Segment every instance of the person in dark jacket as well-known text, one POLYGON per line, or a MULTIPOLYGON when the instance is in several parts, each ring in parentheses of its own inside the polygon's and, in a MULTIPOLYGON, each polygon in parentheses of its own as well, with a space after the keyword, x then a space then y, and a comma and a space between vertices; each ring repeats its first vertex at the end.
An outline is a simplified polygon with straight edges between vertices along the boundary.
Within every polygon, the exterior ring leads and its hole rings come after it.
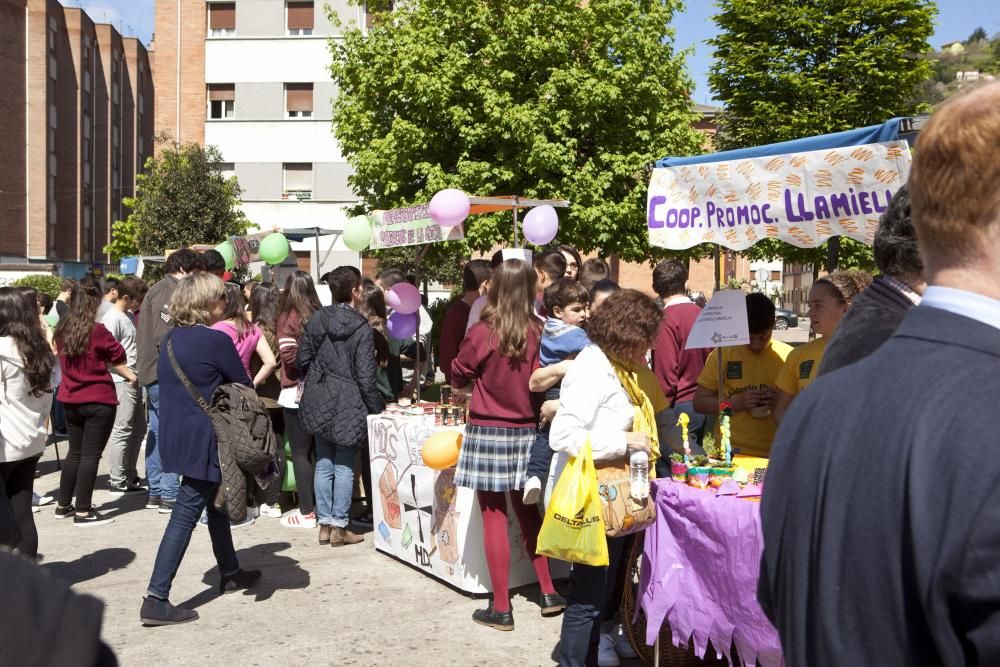
POLYGON ((817 375, 822 375, 865 358, 881 346, 896 330, 909 310, 920 303, 920 295, 926 287, 923 276, 923 265, 910 212, 910 197, 907 187, 903 186, 896 192, 882 216, 874 240, 874 257, 881 274, 854 299, 827 345, 817 375))
POLYGON ((913 216, 928 285, 920 305, 910 310, 894 335, 866 359, 819 378, 792 403, 774 442, 760 510, 764 544, 758 592, 760 603, 780 635, 785 662, 790 666, 859 665, 1000 665, 1000 460, 997 456, 996 397, 1000 392, 1000 242, 1000 163, 995 156, 1000 141, 1000 82, 954 97, 939 108, 921 132, 909 179, 913 216))
POLYGON ((180 280, 171 298, 168 314, 175 325, 163 341, 157 372, 162 399, 162 418, 159 446, 164 471, 184 476, 157 554, 153 570, 139 616, 144 625, 165 625, 193 621, 199 617, 196 611, 174 607, 168 599, 172 583, 203 510, 207 512, 207 527, 221 577, 219 588, 220 593, 249 588, 260 578, 260 570, 241 570, 233 545, 228 514, 214 508, 211 502, 222 479, 216 435, 211 419, 195 401, 174 369, 169 353, 171 346, 178 365, 191 383, 208 402, 221 383, 239 383, 249 386, 251 381, 228 335, 207 327, 223 317, 225 286, 219 278, 207 272, 197 272, 180 280))
POLYGON ((162 513, 170 513, 178 492, 179 480, 176 475, 162 472, 158 443, 160 402, 157 369, 161 341, 174 325, 168 311, 168 304, 182 277, 194 271, 199 261, 198 256, 194 251, 184 248, 171 253, 164 265, 165 276, 150 287, 143 302, 142 313, 137 322, 137 371, 139 382, 146 390, 147 422, 148 429, 145 446, 145 469, 149 487, 146 509, 156 509, 162 513))
POLYGON ((377 366, 372 328, 367 320, 354 309, 363 294, 360 276, 347 266, 333 270, 327 280, 335 305, 325 307, 312 317, 300 342, 296 360, 298 369, 305 376, 305 385, 299 407, 299 418, 303 427, 316 436, 316 467, 314 488, 320 545, 340 546, 362 542, 364 538, 348 529, 354 477, 353 465, 359 447, 367 447, 367 415, 380 413, 385 407, 377 385, 377 366))

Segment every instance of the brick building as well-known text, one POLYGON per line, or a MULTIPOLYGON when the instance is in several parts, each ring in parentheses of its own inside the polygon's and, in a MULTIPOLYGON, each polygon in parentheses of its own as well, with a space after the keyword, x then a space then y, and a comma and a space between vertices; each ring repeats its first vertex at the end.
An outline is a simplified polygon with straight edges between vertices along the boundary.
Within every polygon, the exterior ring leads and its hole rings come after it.
POLYGON ((93 264, 105 264, 109 259, 101 250, 109 242, 112 223, 127 216, 122 199, 134 195, 135 179, 151 149, 153 132, 152 81, 147 50, 136 38, 124 37, 111 25, 96 23, 81 9, 62 6, 57 0, 0 0, 0 86, 5 94, 0 99, 0 208, 4 225, 0 240, 0 262, 58 262, 64 275, 81 275, 93 264))

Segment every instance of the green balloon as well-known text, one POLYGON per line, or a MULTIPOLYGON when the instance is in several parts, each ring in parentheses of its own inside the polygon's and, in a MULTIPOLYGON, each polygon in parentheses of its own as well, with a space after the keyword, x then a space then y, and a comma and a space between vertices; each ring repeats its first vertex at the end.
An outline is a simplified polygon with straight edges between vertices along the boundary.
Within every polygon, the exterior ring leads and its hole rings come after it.
POLYGON ((225 262, 225 267, 227 271, 233 269, 235 265, 235 250, 231 242, 227 240, 217 245, 215 248, 222 256, 225 262))
POLYGON ((352 218, 348 220, 344 228, 343 237, 344 244, 350 249, 359 252, 368 248, 371 242, 372 231, 371 224, 367 216, 361 215, 352 218))
POLYGON ((259 253, 261 260, 270 265, 279 265, 285 260, 290 251, 288 240, 283 234, 277 233, 273 233, 263 239, 260 244, 259 253))

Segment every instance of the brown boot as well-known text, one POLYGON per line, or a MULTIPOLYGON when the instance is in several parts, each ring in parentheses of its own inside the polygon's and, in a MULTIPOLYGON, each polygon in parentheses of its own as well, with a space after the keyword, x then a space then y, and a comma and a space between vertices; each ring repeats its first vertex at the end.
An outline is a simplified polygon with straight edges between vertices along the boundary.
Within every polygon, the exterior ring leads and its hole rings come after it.
POLYGON ((330 525, 322 524, 319 527, 319 545, 325 545, 330 544, 331 538, 331 533, 334 527, 330 525))
POLYGON ((337 527, 333 527, 330 537, 330 545, 333 547, 356 544, 364 541, 364 536, 356 534, 345 528, 337 527))

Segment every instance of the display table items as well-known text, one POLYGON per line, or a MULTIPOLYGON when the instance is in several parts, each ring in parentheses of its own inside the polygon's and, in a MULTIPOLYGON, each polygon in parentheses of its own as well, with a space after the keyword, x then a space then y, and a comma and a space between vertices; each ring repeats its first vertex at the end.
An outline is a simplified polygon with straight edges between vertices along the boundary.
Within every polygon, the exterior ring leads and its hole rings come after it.
MULTIPOLYGON (((448 419, 449 424, 438 424, 433 405, 397 409, 395 414, 385 413, 368 417, 368 434, 374 491, 371 495, 376 549, 392 556, 468 593, 479 594, 492 592, 491 582, 483 549, 481 512, 474 491, 466 488, 456 488, 453 483, 455 469, 435 470, 425 466, 421 456, 422 443, 431 435, 442 430, 463 431, 464 425, 454 425, 455 415, 448 419)), ((509 524, 511 551, 510 588, 537 582, 534 571, 523 549, 519 526, 511 510, 509 524)), ((568 568, 552 563, 553 577, 566 575, 568 568)))
POLYGON ((727 653, 733 645, 744 664, 774 667, 784 664, 779 637, 757 602, 756 591, 763 544, 758 503, 739 496, 756 490, 746 486, 739 495, 721 495, 711 488, 703 489, 666 479, 653 482, 657 514, 656 522, 646 530, 639 589, 639 603, 646 616, 646 644, 653 645, 664 621, 669 625, 675 646, 687 646, 692 637, 696 655, 704 657, 708 642, 727 653))

